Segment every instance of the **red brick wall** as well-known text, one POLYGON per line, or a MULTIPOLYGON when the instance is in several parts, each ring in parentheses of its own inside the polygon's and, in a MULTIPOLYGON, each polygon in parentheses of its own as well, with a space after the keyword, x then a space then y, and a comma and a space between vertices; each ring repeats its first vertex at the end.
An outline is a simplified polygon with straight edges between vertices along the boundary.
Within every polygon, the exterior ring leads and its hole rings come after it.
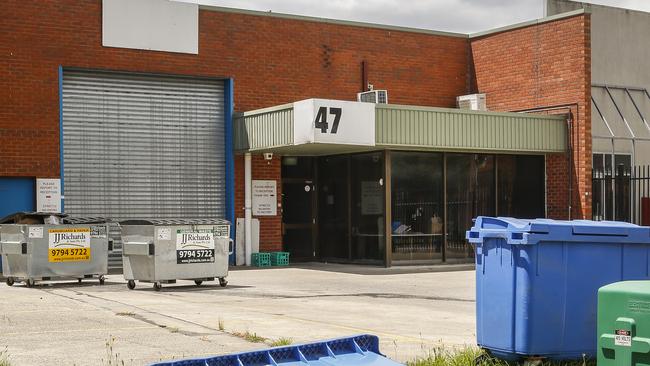
MULTIPOLYGON (((471 45, 475 74, 474 86, 479 92, 487 94, 487 102, 489 110, 510 111, 558 106, 567 106, 544 113, 565 113, 570 110, 573 117, 573 130, 574 164, 571 175, 573 182, 573 218, 591 218, 591 101, 590 86, 591 82, 590 19, 589 13, 471 39, 471 45)), ((547 201, 548 217, 565 219, 568 215, 569 177, 566 155, 548 155, 547 160, 547 201)))
MULTIPOLYGON (((278 207, 277 211, 278 215, 272 217, 266 216, 260 217, 252 216, 260 220, 260 251, 282 251, 282 208, 278 207)), ((272 160, 268 161, 264 160, 263 155, 252 155, 252 179, 257 180, 276 180, 277 188, 277 204, 280 205, 282 196, 281 171, 281 156, 274 154, 272 160)), ((244 157, 238 154, 235 158, 235 216, 239 218, 244 217, 244 209, 245 205, 244 196, 244 157)))
POLYGON ((102 47, 101 22, 101 0, 2 0, 0 5, 0 99, 2 106, 0 110, 0 176, 26 176, 59 177, 58 140, 59 119, 58 66, 216 77, 225 76, 234 78, 235 110, 244 111, 314 97, 354 100, 361 84, 361 60, 369 62, 369 80, 376 88, 389 90, 389 100, 394 103, 452 107, 456 96, 468 92, 468 68, 469 50, 466 38, 377 29, 203 10, 199 11, 199 55, 193 55, 102 47))
MULTIPOLYGON (((101 0, 2 0, 0 4, 0 68, 3 72, 0 82, 0 155, 0 176, 59 177, 59 123, 58 66, 214 77, 234 77, 235 110, 244 111, 314 97, 354 100, 361 84, 361 60, 369 63, 368 81, 379 89, 388 89, 390 101, 394 103, 452 107, 456 96, 469 91, 468 67, 469 51, 467 39, 461 38, 395 31, 201 10, 199 14, 199 55, 191 55, 101 47, 101 0)), ((281 216, 261 218, 261 250, 282 250, 281 216)), ((279 157, 274 157, 270 165, 259 156, 254 156, 253 179, 278 179, 278 201, 281 193, 279 157)), ((235 217, 243 217, 243 158, 239 155, 235 160, 236 184, 235 217)))
MULTIPOLYGON (((0 176, 59 177, 59 119, 58 66, 140 72, 235 78, 235 110, 244 111, 314 97, 353 100, 361 85, 360 62, 366 60, 369 64, 369 82, 379 89, 388 89, 390 103, 452 107, 456 97, 475 88, 488 94, 488 105, 495 110, 512 110, 575 102, 576 129, 575 142, 577 163, 574 172, 581 195, 574 205, 577 212, 585 214, 590 211, 590 199, 583 194, 589 191, 591 152, 589 86, 589 16, 579 16, 474 39, 470 42, 465 38, 426 34, 201 10, 199 14, 199 55, 101 47, 101 0, 0 0, 0 98, 0 176), (475 60, 476 78, 471 78, 471 56, 475 60)), ((547 159, 549 179, 548 191, 550 217, 559 217, 566 207, 566 160, 554 155, 547 159)), ((281 250, 281 218, 261 218, 262 250, 281 250)), ((275 156, 270 165, 257 155, 254 160, 254 179, 277 179, 280 199, 280 158, 275 156)), ((243 158, 236 158, 236 217, 243 217, 243 158)))

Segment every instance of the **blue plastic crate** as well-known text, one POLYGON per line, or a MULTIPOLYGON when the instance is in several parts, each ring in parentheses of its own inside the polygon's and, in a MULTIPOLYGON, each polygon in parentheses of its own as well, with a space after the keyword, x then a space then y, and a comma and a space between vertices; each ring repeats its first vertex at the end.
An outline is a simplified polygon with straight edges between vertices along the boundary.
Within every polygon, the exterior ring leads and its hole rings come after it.
POLYGON ((602 286, 624 280, 649 280, 650 262, 650 228, 617 222, 597 222, 584 220, 560 221, 543 219, 527 220, 504 218, 478 217, 467 235, 469 242, 476 245, 476 298, 477 344, 498 357, 509 359, 539 356, 557 360, 582 358, 583 354, 593 358, 596 354, 597 291, 602 286))
POLYGON ((370 335, 361 335, 351 337, 298 345, 278 347, 258 351, 248 352, 204 358, 172 361, 152 364, 152 366, 285 366, 321 366, 325 365, 338 366, 404 366, 387 358, 379 352, 378 337, 370 335))

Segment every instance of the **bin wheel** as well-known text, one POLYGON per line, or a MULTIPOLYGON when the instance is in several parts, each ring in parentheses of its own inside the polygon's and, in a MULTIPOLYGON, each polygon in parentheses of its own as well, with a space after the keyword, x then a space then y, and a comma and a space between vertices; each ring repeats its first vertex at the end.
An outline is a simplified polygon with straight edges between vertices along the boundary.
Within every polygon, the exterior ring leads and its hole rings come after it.
POLYGON ((80 278, 78 278, 78 283, 81 284, 82 283, 82 279, 80 278))
POLYGON ((104 285, 105 281, 105 277, 104 275, 100 275, 99 278, 99 283, 100 285, 104 285))
POLYGON ((26 286, 30 288, 34 286, 35 284, 35 283, 34 279, 28 278, 25 282, 26 286))
POLYGON ((194 280, 195 284, 198 286, 199 286, 204 282, 201 280, 194 280))
POLYGON ((12 277, 7 277, 6 280, 6 284, 9 286, 13 286, 13 285, 15 282, 14 278, 12 277))
POLYGON ((128 289, 133 290, 136 286, 136 284, 134 280, 128 280, 127 285, 128 289))
POLYGON ((161 291, 162 287, 161 283, 159 282, 155 282, 153 285, 154 290, 157 291, 161 291))
POLYGON ((228 281, 224 278, 219 278, 219 285, 222 287, 226 287, 228 283, 228 281))

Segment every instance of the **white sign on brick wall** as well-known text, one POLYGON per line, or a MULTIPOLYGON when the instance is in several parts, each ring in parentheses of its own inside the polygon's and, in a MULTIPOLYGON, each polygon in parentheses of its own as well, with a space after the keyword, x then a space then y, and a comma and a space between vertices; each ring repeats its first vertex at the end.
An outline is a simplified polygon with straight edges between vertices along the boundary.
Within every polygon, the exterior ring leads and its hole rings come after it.
POLYGON ((36 181, 36 187, 37 205, 36 209, 38 212, 59 213, 61 212, 61 183, 60 179, 44 179, 38 178, 36 181))
POLYGON ((275 180, 252 180, 252 214, 256 216, 277 216, 277 186, 275 180))

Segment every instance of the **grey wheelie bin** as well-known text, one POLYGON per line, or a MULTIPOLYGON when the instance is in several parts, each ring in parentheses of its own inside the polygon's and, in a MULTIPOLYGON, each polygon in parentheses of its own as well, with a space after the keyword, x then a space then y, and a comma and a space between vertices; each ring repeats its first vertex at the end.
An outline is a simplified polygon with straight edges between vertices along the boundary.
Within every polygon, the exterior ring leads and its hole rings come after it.
POLYGON ((124 275, 129 289, 135 289, 136 281, 153 283, 154 290, 159 291, 163 283, 174 283, 178 280, 193 280, 197 286, 204 282, 218 279, 221 286, 225 287, 227 283, 229 256, 232 252, 232 241, 230 237, 230 222, 219 219, 147 219, 145 220, 127 220, 120 222, 121 234, 123 245, 123 261, 124 275))
POLYGON ((108 270, 108 252, 110 248, 106 220, 102 218, 80 217, 69 217, 64 214, 38 213, 25 213, 21 212, 10 215, 0 220, 0 251, 3 263, 3 270, 7 285, 11 286, 16 282, 24 282, 28 287, 32 287, 36 281, 43 281, 61 279, 77 279, 80 283, 83 279, 96 278, 102 285, 108 270))

